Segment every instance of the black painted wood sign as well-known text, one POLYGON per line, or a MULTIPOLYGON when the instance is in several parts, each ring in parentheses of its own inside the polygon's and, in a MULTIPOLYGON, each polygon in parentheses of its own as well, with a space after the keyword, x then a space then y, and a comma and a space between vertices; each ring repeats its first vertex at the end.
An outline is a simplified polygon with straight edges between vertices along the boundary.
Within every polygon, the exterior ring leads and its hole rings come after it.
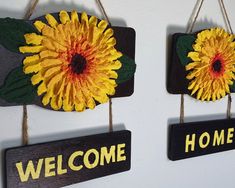
POLYGON ((200 122, 196 122, 170 125, 169 140, 169 146, 168 155, 169 159, 174 161, 177 160, 209 154, 231 150, 235 149, 235 137, 234 133, 235 125, 235 119, 229 119, 225 120, 217 120, 200 122))
POLYGON ((41 187, 56 188, 101 177, 129 170, 131 161, 131 131, 119 131, 115 132, 95 135, 59 141, 16 148, 6 150, 5 154, 6 166, 6 188, 32 188, 41 187))

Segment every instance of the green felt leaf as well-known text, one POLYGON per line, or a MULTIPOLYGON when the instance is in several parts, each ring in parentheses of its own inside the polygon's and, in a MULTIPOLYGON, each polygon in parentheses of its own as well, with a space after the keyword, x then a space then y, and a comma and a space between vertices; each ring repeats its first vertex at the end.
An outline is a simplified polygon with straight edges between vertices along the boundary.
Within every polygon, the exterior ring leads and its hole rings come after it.
POLYGON ((122 66, 118 71, 117 69, 118 77, 116 81, 118 85, 119 84, 129 80, 133 77, 136 70, 136 65, 134 60, 129 57, 125 55, 124 55, 120 58, 119 59, 120 62, 121 60, 122 66))
POLYGON ((233 84, 230 86, 230 90, 231 92, 235 92, 235 80, 233 80, 233 84))
POLYGON ((31 104, 34 100, 37 95, 37 91, 36 87, 31 84, 31 75, 26 75, 23 71, 22 67, 18 67, 11 71, 7 77, 6 77, 4 85, 0 88, 0 97, 10 103, 27 104, 31 104))
POLYGON ((35 28, 31 25, 25 21, 23 20, 14 19, 10 18, 0 18, 0 44, 4 46, 7 49, 13 52, 19 52, 19 47, 22 46, 26 45, 24 37, 24 34, 37 32, 35 28))
POLYGON ((183 35, 185 36, 180 36, 177 41, 176 46, 176 48, 177 54, 180 60, 181 64, 185 66, 189 63, 191 62, 191 58, 187 57, 188 53, 191 51, 193 51, 193 47, 192 46, 196 39, 193 35, 183 35))

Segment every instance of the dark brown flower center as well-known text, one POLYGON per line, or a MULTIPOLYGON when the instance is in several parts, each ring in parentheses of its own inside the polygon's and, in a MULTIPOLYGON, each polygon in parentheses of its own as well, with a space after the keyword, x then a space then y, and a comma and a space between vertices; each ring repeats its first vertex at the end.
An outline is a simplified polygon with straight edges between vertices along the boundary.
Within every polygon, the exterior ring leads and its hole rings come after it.
POLYGON ((72 71, 77 74, 82 74, 86 67, 87 62, 85 58, 80 54, 75 54, 72 58, 71 63, 72 71))
POLYGON ((215 63, 214 61, 212 65, 213 71, 218 73, 221 72, 222 66, 222 64, 220 60, 219 59, 215 61, 215 63))

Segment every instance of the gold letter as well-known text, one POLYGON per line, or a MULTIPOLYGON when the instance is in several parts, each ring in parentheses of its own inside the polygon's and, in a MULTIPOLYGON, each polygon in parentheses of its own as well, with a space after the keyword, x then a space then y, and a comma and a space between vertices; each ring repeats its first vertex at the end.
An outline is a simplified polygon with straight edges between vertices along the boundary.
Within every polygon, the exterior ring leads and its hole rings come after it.
POLYGON ((83 167, 83 165, 75 166, 74 163, 75 158, 79 156, 83 156, 84 152, 80 151, 76 151, 78 152, 74 152, 70 157, 68 162, 68 166, 69 166, 71 170, 76 171, 78 171, 82 169, 83 167))
POLYGON ((217 146, 222 145, 224 144, 224 130, 221 130, 220 135, 219 134, 217 130, 216 129, 214 133, 213 146, 219 145, 217 146))
POLYGON ((55 171, 50 171, 53 170, 55 169, 55 163, 51 163, 51 162, 55 162, 55 157, 47 157, 49 158, 45 158, 45 177, 49 177, 54 176, 56 175, 55 171))
POLYGON ((101 150, 100 165, 103 166, 104 164, 104 159, 106 159, 107 164, 109 164, 112 158, 112 162, 115 162, 115 152, 116 146, 115 145, 111 146, 109 153, 107 147, 102 147, 101 150))
POLYGON ((23 171, 23 167, 22 162, 16 163, 16 165, 19 175, 21 182, 27 182, 29 178, 30 174, 32 177, 32 179, 39 179, 42 166, 43 162, 43 159, 39 159, 38 163, 37 164, 37 168, 35 171, 34 165, 31 159, 30 161, 29 161, 26 168, 25 172, 23 171))
POLYGON ((63 165, 62 167, 63 163, 63 156, 62 155, 58 155, 57 166, 57 173, 58 175, 62 175, 67 173, 67 169, 63 169, 63 165))
POLYGON ((117 149, 117 162, 124 161, 126 160, 125 152, 125 148, 126 144, 118 144, 117 149))
POLYGON ((87 168, 90 169, 94 168, 98 165, 99 161, 99 154, 97 150, 95 149, 91 149, 87 151, 84 156, 84 163, 87 168), (92 153, 95 155, 95 159, 93 163, 90 162, 89 157, 92 153))
POLYGON ((210 141, 210 136, 208 132, 205 132, 200 136, 199 141, 199 145, 201 148, 205 148, 209 145, 210 141), (206 143, 203 143, 204 137, 206 137, 206 143))
POLYGON ((231 143, 229 144, 233 143, 233 140, 232 139, 234 135, 233 136, 234 128, 229 128, 228 131, 227 139, 227 143, 231 143))
POLYGON ((190 139, 190 135, 188 135, 186 136, 185 147, 185 153, 188 153, 189 151, 189 147, 191 144, 191 151, 194 151, 195 149, 195 142, 196 134, 193 134, 192 137, 191 141, 190 139))

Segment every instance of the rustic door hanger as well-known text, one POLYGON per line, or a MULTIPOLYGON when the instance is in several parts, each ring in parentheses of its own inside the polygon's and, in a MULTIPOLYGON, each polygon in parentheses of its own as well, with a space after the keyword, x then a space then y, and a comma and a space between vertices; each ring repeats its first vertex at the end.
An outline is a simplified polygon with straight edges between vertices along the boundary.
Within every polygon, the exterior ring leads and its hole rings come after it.
POLYGON ((57 13, 50 13, 28 21, 39 0, 35 0, 24 19, 0 18, 0 62, 1 66, 0 73, 0 106, 24 105, 23 142, 25 146, 6 150, 5 154, 6 166, 6 188, 33 187, 46 187, 55 188, 130 170, 131 152, 131 132, 126 130, 113 133, 112 106, 112 98, 132 96, 134 89, 134 76, 136 68, 135 60, 135 30, 127 27, 116 27, 111 25, 101 1, 97 0, 97 3, 104 14, 105 20, 75 11, 68 12, 63 10, 57 13), (87 109, 94 109, 97 105, 109 102, 109 124, 110 132, 102 134, 40 144, 28 145, 27 105, 34 104, 50 110, 70 112, 75 111, 80 113, 87 109))
POLYGON ((222 28, 207 28, 200 31, 192 32, 194 26, 203 4, 204 0, 198 0, 193 13, 193 18, 186 33, 175 33, 172 37, 171 61, 169 63, 167 87, 168 92, 172 94, 181 94, 180 120, 179 124, 170 125, 169 144, 169 150, 168 155, 170 160, 177 160, 228 150, 234 149, 234 119, 231 119, 231 94, 235 92, 235 36, 233 33, 223 1, 223 0, 218 1, 221 7, 222 13, 224 17, 228 31, 222 28), (217 101, 226 96, 228 97, 227 118, 222 120, 201 122, 184 123, 184 95, 187 94, 199 101, 205 103, 217 101))

